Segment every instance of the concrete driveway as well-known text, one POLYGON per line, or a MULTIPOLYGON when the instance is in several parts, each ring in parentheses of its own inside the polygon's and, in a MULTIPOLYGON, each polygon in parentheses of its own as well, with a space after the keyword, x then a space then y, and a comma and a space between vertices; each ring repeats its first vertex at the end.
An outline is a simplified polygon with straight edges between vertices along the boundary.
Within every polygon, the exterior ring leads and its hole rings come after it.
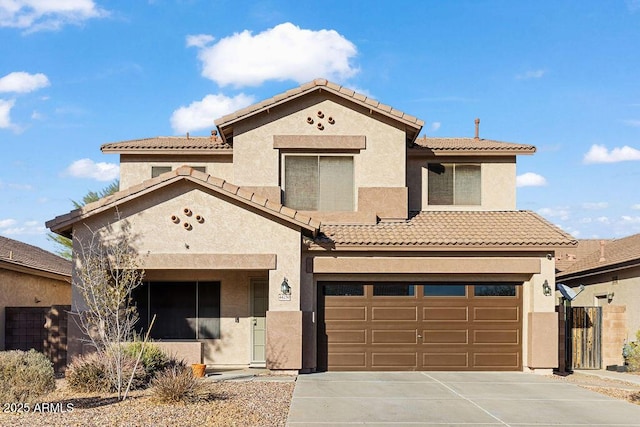
POLYGON ((640 426, 640 406, 592 392, 575 385, 532 374, 518 373, 396 372, 328 372, 298 376, 288 418, 287 426, 352 426, 356 424, 372 424, 394 426, 543 426, 640 426))

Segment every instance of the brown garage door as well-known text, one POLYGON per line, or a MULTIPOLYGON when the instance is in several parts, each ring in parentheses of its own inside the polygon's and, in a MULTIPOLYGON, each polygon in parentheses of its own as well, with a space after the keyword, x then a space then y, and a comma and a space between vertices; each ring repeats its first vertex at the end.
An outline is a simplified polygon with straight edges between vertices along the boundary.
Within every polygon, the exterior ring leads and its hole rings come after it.
POLYGON ((319 369, 334 370, 521 370, 522 284, 510 283, 404 283, 318 282, 319 298, 318 360, 319 369))

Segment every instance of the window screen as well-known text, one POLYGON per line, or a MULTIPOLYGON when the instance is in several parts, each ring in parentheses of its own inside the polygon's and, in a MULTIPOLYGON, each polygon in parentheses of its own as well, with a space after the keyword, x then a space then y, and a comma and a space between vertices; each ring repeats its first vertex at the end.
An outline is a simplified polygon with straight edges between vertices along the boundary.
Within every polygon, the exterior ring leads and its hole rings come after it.
POLYGON ((285 156, 285 171, 284 175, 285 187, 284 204, 289 207, 300 210, 331 211, 353 211, 354 198, 353 156, 285 156))
POLYGON ((152 179, 164 173, 169 172, 172 170, 171 166, 152 166, 151 175, 152 179))
POLYGON ((481 205, 481 169, 480 165, 474 164, 428 164, 428 203, 431 205, 481 205))

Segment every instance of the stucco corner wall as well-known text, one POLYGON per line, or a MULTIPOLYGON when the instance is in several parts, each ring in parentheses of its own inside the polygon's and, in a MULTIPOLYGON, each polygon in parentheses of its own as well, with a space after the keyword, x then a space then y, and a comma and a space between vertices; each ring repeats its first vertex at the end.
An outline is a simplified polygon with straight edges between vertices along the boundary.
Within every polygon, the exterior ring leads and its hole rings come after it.
POLYGON ((267 311, 267 331, 266 344, 267 348, 266 353, 267 357, 266 364, 268 369, 277 370, 298 370, 302 369, 302 311, 267 311))
POLYGON ((528 367, 533 369, 558 368, 558 313, 552 312, 530 312, 528 315, 528 367))

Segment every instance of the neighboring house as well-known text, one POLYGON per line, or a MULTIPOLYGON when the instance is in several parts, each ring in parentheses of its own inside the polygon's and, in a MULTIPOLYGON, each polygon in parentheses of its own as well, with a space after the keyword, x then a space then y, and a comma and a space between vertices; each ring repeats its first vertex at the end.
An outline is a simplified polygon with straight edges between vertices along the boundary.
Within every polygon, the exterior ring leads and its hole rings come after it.
MULTIPOLYGON (((598 242, 597 246, 591 241, 586 241, 589 252, 576 257, 574 261, 556 275, 556 281, 570 286, 578 293, 580 284, 586 286, 570 304, 574 307, 585 307, 596 306, 603 307, 602 355, 604 365, 623 365, 622 348, 625 341, 635 341, 635 334, 640 328, 640 233, 623 238, 598 242)), ((578 247, 583 246, 584 242, 580 239, 578 247)))
POLYGON ((66 318, 63 308, 71 305, 71 276, 72 270, 70 261, 34 246, 4 237, 0 235, 0 350, 34 348, 39 351, 43 351, 52 358, 55 365, 58 361, 58 355, 61 351, 63 358, 66 351, 64 334, 66 330, 66 318), (62 330, 58 330, 55 320, 62 316, 65 320, 62 330))
MULTIPOLYGON (((555 250, 575 245, 575 239, 530 211, 516 211, 516 156, 534 154, 534 146, 488 140, 476 138, 418 138, 423 121, 341 86, 319 79, 218 119, 210 137, 161 137, 104 144, 101 152, 120 154, 120 192, 46 223, 55 233, 74 237, 76 249, 88 230, 119 230, 125 224, 137 239, 147 281, 135 295, 144 328, 155 313, 158 317, 150 335, 177 351, 201 354, 205 363, 215 366, 266 366, 273 370, 308 372, 316 370, 548 370, 557 366, 557 315, 551 290, 555 288, 555 250)), ((83 351, 78 341, 69 344, 70 352, 83 351)), ((74 300, 75 309, 83 309, 82 301, 74 300)))

